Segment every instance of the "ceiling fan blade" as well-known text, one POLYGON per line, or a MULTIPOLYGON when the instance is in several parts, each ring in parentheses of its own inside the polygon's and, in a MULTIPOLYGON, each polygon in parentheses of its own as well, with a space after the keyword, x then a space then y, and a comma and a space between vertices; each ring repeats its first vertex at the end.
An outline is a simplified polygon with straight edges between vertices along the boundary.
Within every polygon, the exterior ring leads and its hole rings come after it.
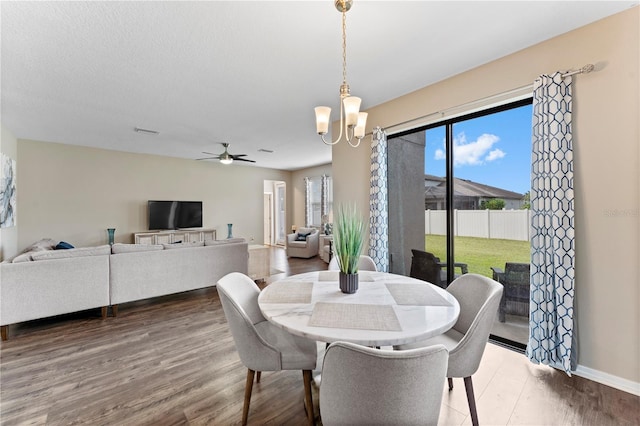
POLYGON ((219 159, 219 156, 215 156, 217 157, 212 157, 198 158, 195 160, 204 160, 217 159, 215 160, 219 159))
POLYGON ((254 163, 257 161, 241 158, 234 158, 235 161, 241 161, 254 163))
POLYGON ((201 152, 204 154, 217 156, 219 155, 215 153, 205 152, 201 152))
POLYGON ((245 157, 248 155, 246 154, 230 154, 231 156, 235 158, 236 157, 245 157))

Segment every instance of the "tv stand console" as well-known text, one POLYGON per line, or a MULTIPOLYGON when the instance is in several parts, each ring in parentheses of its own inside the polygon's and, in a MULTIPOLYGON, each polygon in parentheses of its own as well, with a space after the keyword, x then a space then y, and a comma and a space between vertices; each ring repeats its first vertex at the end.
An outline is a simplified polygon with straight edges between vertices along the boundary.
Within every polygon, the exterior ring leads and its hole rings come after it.
POLYGON ((198 242, 216 238, 216 229, 182 229, 180 230, 151 231, 140 233, 134 233, 134 244, 141 244, 150 245, 153 244, 170 244, 180 242, 198 242))

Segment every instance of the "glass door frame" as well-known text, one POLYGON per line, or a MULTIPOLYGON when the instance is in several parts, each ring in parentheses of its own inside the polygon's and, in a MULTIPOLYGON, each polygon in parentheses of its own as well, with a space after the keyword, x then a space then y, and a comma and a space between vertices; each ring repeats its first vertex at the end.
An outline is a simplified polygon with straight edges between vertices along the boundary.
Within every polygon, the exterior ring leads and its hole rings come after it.
MULTIPOLYGON (((454 213, 454 158, 453 154, 454 148, 454 124, 465 121, 513 109, 532 104, 532 97, 522 99, 510 102, 497 106, 473 112, 468 114, 464 114, 434 122, 424 126, 401 132, 392 136, 394 138, 440 127, 445 127, 445 153, 446 163, 445 172, 446 192, 445 196, 446 218, 446 233, 445 237, 446 245, 446 260, 447 284, 454 280, 455 274, 454 242, 455 236, 454 224, 455 220, 454 213)), ((496 343, 509 348, 523 353, 526 348, 524 344, 491 334, 490 339, 496 343)))

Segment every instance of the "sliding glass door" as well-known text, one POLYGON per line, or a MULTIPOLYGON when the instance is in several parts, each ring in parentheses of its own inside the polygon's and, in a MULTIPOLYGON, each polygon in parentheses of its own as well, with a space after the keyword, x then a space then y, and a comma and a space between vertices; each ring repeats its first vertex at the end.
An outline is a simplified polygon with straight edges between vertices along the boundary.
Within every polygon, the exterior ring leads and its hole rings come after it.
MULTIPOLYGON (((439 268, 439 275, 434 278, 436 284, 446 287, 455 277, 465 273, 477 273, 497 280, 510 289, 501 304, 492 333, 492 338, 523 349, 528 337, 529 291, 529 264, 530 254, 529 231, 530 218, 528 198, 530 185, 531 155, 531 100, 527 99, 503 106, 436 123, 413 131, 389 137, 389 146, 416 135, 424 138, 424 175, 418 178, 424 179, 424 216, 425 230, 424 251, 433 255, 439 268)), ((390 204, 390 218, 396 207, 390 204)))

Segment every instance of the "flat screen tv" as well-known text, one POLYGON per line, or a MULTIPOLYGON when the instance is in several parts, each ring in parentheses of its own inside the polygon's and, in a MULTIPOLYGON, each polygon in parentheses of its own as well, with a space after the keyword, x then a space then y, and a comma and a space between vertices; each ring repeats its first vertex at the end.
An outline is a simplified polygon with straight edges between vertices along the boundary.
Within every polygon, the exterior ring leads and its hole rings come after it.
POLYGON ((186 228, 195 228, 202 227, 202 201, 170 201, 148 200, 148 220, 149 230, 181 229, 186 228))

